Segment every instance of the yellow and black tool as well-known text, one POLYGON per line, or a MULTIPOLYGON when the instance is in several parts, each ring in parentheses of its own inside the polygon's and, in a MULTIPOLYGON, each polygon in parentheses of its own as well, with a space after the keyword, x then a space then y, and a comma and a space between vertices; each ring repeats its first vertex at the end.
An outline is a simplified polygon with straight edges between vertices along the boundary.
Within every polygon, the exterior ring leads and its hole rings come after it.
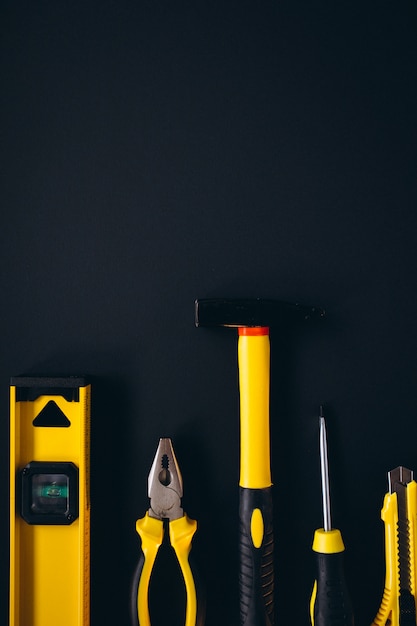
POLYGON ((10 396, 10 587, 9 626, 90 626, 90 508, 89 485, 90 431, 90 386, 83 377, 15 377, 11 379, 10 396))
POLYGON ((385 496, 381 513, 385 531, 385 555, 386 567, 384 592, 378 612, 371 626, 416 626, 417 622, 416 586, 417 578, 417 484, 414 479, 412 471, 404 467, 400 466, 388 473, 389 490, 385 496))
POLYGON ((270 354, 269 325, 285 325, 287 329, 294 320, 324 316, 324 312, 320 309, 271 300, 251 299, 200 299, 195 302, 195 326, 222 326, 238 328, 238 357, 240 400, 240 571, 239 579, 240 591, 240 616, 242 626, 272 626, 274 619, 273 591, 274 587, 273 549, 272 488, 270 457, 269 393, 270 381, 270 354))
POLYGON ((350 597, 347 586, 344 569, 344 555, 345 547, 340 530, 332 528, 331 518, 327 444, 325 420, 322 407, 320 407, 319 427, 320 437, 320 457, 322 488, 323 514, 324 526, 314 532, 313 550, 316 554, 317 560, 317 577, 314 585, 310 603, 310 613, 312 626, 354 626, 354 616, 350 597))
POLYGON ((145 516, 136 522, 136 529, 141 539, 141 556, 133 579, 131 599, 131 626, 150 626, 149 594, 151 580, 157 555, 167 531, 170 543, 175 552, 182 575, 186 593, 185 626, 203 626, 205 617, 205 598, 201 587, 197 583, 189 562, 189 558, 193 537, 197 529, 197 522, 191 519, 184 513, 181 503, 183 492, 182 478, 170 438, 161 438, 154 459, 148 478, 148 495, 150 499, 150 507, 145 516))

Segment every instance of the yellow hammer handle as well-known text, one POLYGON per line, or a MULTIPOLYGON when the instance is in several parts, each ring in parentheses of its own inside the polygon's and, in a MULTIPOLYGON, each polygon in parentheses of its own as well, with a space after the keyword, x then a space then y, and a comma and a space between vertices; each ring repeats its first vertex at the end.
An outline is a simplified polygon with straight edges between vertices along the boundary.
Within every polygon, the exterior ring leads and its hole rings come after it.
POLYGON ((242 626, 271 626, 274 622, 274 612, 273 591, 274 585, 273 554, 272 492, 270 461, 269 390, 270 380, 270 352, 269 331, 268 327, 239 327, 238 352, 240 398, 240 497, 239 511, 240 525, 240 573, 239 577, 240 597, 240 613, 242 626))
POLYGON ((265 327, 243 327, 238 329, 239 333, 238 346, 238 356, 240 399, 240 486, 245 488, 260 489, 271 486, 270 452, 270 427, 269 404, 270 382, 270 352, 269 329, 265 327))

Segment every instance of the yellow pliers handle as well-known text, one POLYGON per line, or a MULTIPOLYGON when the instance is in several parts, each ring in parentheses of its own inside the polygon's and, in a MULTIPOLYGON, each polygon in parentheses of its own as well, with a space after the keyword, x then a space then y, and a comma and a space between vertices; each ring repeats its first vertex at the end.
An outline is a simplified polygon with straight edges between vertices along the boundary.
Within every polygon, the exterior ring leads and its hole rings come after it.
MULTIPOLYGON (((164 521, 151 517, 147 512, 144 517, 136 521, 136 529, 141 539, 142 556, 137 577, 139 577, 137 599, 138 626, 151 626, 149 607, 149 589, 152 572, 158 551, 163 541, 164 531, 164 521)), ((189 556, 191 549, 192 539, 197 529, 197 522, 185 516, 169 522, 169 528, 170 543, 176 554, 184 580, 186 592, 186 609, 185 626, 196 626, 198 617, 197 595, 195 582, 189 562, 189 556)))

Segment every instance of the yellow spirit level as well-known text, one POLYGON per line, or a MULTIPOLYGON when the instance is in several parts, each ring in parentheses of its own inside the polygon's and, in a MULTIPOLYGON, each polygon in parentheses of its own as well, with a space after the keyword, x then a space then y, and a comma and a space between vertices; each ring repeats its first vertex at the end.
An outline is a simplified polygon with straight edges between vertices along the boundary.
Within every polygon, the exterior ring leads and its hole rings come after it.
POLYGON ((9 626, 90 626, 90 507, 89 484, 90 428, 90 385, 81 377, 22 377, 11 378, 10 397, 10 589, 9 626))

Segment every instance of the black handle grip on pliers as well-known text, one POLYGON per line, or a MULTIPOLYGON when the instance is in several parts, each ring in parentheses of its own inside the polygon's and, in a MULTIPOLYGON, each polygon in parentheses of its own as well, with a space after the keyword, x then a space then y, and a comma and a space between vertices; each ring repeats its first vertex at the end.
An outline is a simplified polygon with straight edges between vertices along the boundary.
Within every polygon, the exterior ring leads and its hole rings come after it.
POLYGON ((273 559, 272 488, 256 489, 244 488, 240 487, 240 573, 239 577, 240 593, 240 614, 242 626, 272 626, 274 619, 274 609, 273 596, 274 584, 273 559))

